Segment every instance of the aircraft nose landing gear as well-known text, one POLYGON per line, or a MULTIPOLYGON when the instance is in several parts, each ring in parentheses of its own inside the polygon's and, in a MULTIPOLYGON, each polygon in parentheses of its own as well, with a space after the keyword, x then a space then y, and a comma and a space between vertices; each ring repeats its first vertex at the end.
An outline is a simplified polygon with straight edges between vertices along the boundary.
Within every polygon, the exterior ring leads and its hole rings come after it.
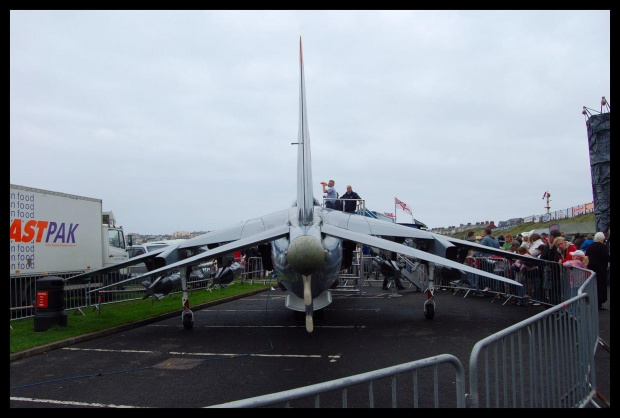
POLYGON ((434 288, 434 271, 435 267, 433 263, 429 263, 428 283, 427 294, 427 299, 424 303, 424 315, 426 319, 433 319, 435 314, 434 288))
POLYGON ((433 295, 433 292, 429 289, 427 292, 427 299, 424 303, 424 315, 426 319, 432 319, 434 318, 435 310, 435 303, 433 295))

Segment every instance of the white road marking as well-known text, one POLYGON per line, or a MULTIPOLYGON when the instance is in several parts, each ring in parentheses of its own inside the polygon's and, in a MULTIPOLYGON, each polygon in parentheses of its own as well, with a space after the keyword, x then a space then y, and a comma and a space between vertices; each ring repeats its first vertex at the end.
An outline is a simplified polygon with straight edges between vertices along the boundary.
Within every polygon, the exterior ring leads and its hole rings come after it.
POLYGON ((263 309, 203 309, 196 312, 194 313, 201 312, 209 313, 226 312, 278 312, 282 310, 280 309, 271 309, 267 310, 263 309))
MULTIPOLYGON (((267 326, 261 325, 200 325, 200 327, 209 328, 273 328, 304 328, 305 330, 305 325, 292 325, 288 326, 272 325, 267 326)), ((323 328, 346 329, 365 329, 365 326, 318 326, 315 328, 323 328)), ((149 324, 148 327, 179 327, 179 325, 155 324, 149 324)), ((196 325, 193 326, 196 327, 196 325)))
MULTIPOLYGON (((261 309, 204 309, 195 312, 195 314, 201 312, 207 313, 228 312, 279 312, 283 309, 271 309, 269 310, 261 309)), ((349 308, 337 309, 325 308, 325 311, 335 312, 336 311, 364 311, 377 312, 381 310, 377 308, 349 308)))
POLYGON ((168 354, 175 355, 203 356, 214 356, 237 357, 243 356, 262 357, 269 357, 292 358, 321 358, 321 355, 303 355, 281 354, 270 354, 250 353, 246 354, 230 353, 201 353, 179 352, 171 352, 168 354))
POLYGON ((157 351, 143 350, 125 350, 103 349, 89 349, 70 347, 64 347, 63 350, 82 351, 87 351, 106 352, 127 353, 138 353, 149 354, 158 353, 157 351))
MULTIPOLYGON (((244 356, 263 357, 297 358, 321 358, 321 355, 308 355, 276 354, 248 353, 209 353, 183 352, 171 351, 166 354, 173 355, 205 356, 234 357, 244 356)), ((71 347, 67 347, 62 350, 85 351, 105 352, 128 353, 160 354, 163 352, 155 351, 123 350, 101 349, 75 348, 71 347)))
POLYGON ((339 359, 341 355, 339 354, 335 355, 329 355, 328 358, 330 358, 330 363, 334 363, 335 362, 339 359))
POLYGON ((10 400, 15 401, 26 402, 43 403, 60 405, 75 406, 89 407, 110 408, 144 408, 142 407, 126 405, 107 404, 95 403, 91 403, 71 401, 62 401, 46 399, 42 399, 22 397, 10 397, 10 400))

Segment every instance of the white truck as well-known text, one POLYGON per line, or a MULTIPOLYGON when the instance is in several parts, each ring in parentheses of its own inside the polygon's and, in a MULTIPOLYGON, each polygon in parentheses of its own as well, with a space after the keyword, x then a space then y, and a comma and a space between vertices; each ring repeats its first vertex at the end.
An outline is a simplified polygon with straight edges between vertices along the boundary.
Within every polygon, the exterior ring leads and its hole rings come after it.
POLYGON ((121 226, 116 226, 113 212, 102 212, 102 200, 98 199, 10 184, 10 253, 11 309, 19 309, 32 304, 35 294, 36 279, 46 276, 57 276, 66 278, 91 270, 99 269, 128 259, 124 232, 121 226))

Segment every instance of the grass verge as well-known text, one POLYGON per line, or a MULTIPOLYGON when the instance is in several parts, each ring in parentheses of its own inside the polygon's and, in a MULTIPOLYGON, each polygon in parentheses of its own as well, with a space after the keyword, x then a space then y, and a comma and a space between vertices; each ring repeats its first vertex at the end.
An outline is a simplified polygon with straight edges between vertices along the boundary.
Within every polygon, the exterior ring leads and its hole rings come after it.
MULTIPOLYGON (((104 330, 112 329, 119 326, 130 324, 150 318, 158 317, 162 315, 178 313, 179 317, 182 310, 182 293, 175 293, 160 300, 156 300, 152 298, 102 305, 101 310, 82 308, 83 315, 77 310, 67 310, 67 327, 55 326, 45 331, 34 331, 34 317, 11 321, 10 338, 10 355, 35 348, 104 330)), ((223 289, 215 289, 211 292, 204 290, 196 290, 191 293, 189 298, 192 308, 203 304, 241 295, 254 293, 269 288, 271 284, 234 282, 223 289)))

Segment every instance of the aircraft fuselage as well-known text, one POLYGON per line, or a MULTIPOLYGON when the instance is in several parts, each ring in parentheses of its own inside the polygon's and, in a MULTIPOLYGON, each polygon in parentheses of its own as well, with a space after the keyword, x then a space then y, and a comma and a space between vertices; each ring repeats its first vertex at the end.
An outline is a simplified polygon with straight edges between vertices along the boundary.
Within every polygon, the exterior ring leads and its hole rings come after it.
POLYGON ((310 290, 312 298, 316 298, 330 288, 339 275, 342 261, 342 240, 321 234, 320 227, 322 220, 322 210, 317 205, 314 209, 313 223, 309 225, 300 225, 297 218, 298 212, 295 208, 291 208, 290 227, 290 232, 289 236, 272 241, 272 259, 275 270, 282 276, 280 281, 287 289, 300 298, 304 299, 304 285, 303 276, 311 276, 310 290))

